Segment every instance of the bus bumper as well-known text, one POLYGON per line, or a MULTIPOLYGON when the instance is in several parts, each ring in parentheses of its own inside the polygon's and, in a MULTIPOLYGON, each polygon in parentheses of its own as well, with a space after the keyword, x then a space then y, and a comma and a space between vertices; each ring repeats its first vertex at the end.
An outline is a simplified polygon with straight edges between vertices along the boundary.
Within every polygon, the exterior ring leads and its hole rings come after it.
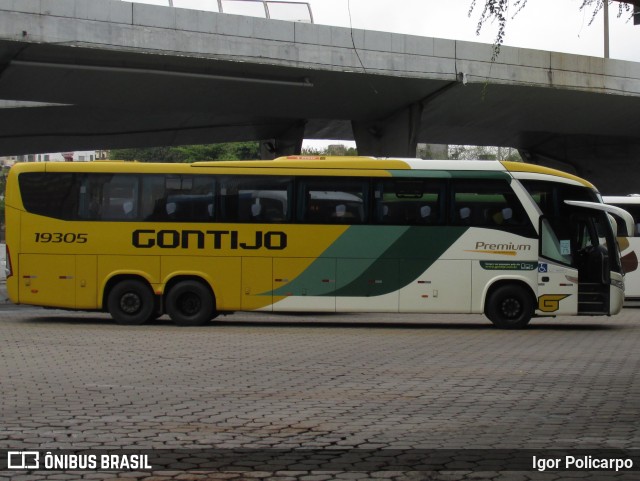
POLYGON ((623 277, 619 274, 615 273, 611 273, 610 295, 609 314, 612 315, 618 314, 622 309, 624 302, 624 284, 623 277))

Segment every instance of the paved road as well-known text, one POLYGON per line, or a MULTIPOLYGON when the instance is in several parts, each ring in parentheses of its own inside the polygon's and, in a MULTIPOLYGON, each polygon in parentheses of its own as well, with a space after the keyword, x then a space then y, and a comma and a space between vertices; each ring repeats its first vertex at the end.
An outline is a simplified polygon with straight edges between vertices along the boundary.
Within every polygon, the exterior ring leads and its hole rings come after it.
MULTIPOLYGON (((161 319, 151 326, 119 327, 103 314, 83 314, 0 305, 1 449, 97 449, 250 448, 253 454, 277 449, 330 448, 369 453, 387 449, 415 453, 433 449, 476 449, 485 454, 502 449, 528 449, 542 456, 546 449, 585 449, 596 456, 604 448, 640 448, 640 310, 627 309, 616 318, 560 318, 535 321, 524 331, 497 331, 481 316, 355 315, 296 316, 288 315, 236 314, 204 328, 179 328, 161 319)), ((0 472, 0 480, 23 481, 46 479, 117 479, 158 481, 171 479, 307 481, 368 479, 427 480, 490 479, 495 480, 640 479, 640 473, 514 471, 497 473, 491 463, 486 472, 470 467, 468 471, 444 472, 337 469, 279 469, 275 471, 223 472, 189 471, 185 469, 111 472, 0 472)))

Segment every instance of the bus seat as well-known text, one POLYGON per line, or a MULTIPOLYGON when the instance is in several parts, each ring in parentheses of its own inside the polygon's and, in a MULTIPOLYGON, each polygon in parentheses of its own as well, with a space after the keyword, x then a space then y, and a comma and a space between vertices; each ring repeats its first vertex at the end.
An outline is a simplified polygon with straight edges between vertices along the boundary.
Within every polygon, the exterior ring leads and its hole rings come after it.
POLYGON ((459 223, 464 224, 471 224, 472 218, 472 211, 470 207, 461 207, 458 212, 458 217, 459 223))
POLYGON ((380 220, 385 224, 392 224, 401 223, 402 215, 399 211, 399 207, 398 203, 392 203, 390 204, 385 204, 381 206, 380 220))
POLYGON ((130 219, 135 217, 134 206, 134 201, 128 200, 119 205, 117 204, 112 204, 107 207, 103 213, 103 219, 110 220, 117 220, 130 219))
POLYGON ((261 215, 262 211, 262 207, 259 201, 259 199, 257 199, 255 203, 251 204, 251 218, 256 219, 261 215))
POLYGON ((428 221, 428 220, 432 213, 432 207, 428 205, 424 205, 420 207, 420 217, 424 222, 428 221))
POLYGON ((484 221, 485 225, 490 226, 498 226, 511 224, 513 216, 513 210, 508 207, 503 208, 486 208, 484 211, 484 221))

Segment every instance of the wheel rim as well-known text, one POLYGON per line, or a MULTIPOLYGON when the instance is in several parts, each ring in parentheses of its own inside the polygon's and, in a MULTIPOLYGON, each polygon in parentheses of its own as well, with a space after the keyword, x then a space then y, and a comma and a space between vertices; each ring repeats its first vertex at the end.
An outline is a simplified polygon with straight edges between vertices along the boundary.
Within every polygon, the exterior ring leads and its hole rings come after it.
POLYGON ((180 296, 177 303, 179 309, 184 315, 191 316, 198 314, 202 308, 202 303, 200 297, 193 293, 185 293, 180 296))
POLYGON ((132 292, 128 292, 123 295, 120 300, 120 307, 123 312, 129 314, 134 314, 139 311, 142 305, 142 301, 138 295, 132 292))
POLYGON ((522 310, 522 304, 518 299, 514 298, 507 298, 502 302, 501 306, 501 310, 504 316, 509 319, 515 319, 521 314, 522 310))

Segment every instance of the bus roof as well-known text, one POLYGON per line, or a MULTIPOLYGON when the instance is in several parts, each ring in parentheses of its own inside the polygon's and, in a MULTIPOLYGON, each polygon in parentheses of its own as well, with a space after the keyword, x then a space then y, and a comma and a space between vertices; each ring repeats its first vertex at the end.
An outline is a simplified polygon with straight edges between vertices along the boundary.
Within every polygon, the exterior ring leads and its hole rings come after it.
MULTIPOLYGON (((539 175, 546 175, 595 189, 591 183, 577 176, 554 169, 527 163, 490 160, 432 160, 397 158, 356 157, 342 156, 312 156, 298 155, 277 158, 273 160, 229 161, 201 161, 189 164, 179 163, 157 163, 126 161, 94 162, 62 162, 18 163, 11 169, 15 172, 35 171, 66 172, 70 171, 87 172, 105 172, 109 173, 126 172, 173 173, 177 174, 186 173, 193 168, 229 170, 244 169, 254 169, 258 173, 274 173, 271 169, 305 169, 309 173, 326 174, 328 170, 351 171, 367 171, 372 175, 384 175, 381 171, 387 171, 386 175, 393 175, 388 171, 419 170, 446 171, 479 171, 512 173, 517 178, 533 178, 539 175)), ((338 175, 350 175, 346 172, 338 175)))
POLYGON ((593 184, 586 180, 575 175, 551 168, 538 165, 521 162, 516 162, 502 161, 501 163, 505 166, 508 171, 514 173, 518 172, 536 174, 548 175, 562 178, 574 181, 592 189, 597 190, 593 184))

